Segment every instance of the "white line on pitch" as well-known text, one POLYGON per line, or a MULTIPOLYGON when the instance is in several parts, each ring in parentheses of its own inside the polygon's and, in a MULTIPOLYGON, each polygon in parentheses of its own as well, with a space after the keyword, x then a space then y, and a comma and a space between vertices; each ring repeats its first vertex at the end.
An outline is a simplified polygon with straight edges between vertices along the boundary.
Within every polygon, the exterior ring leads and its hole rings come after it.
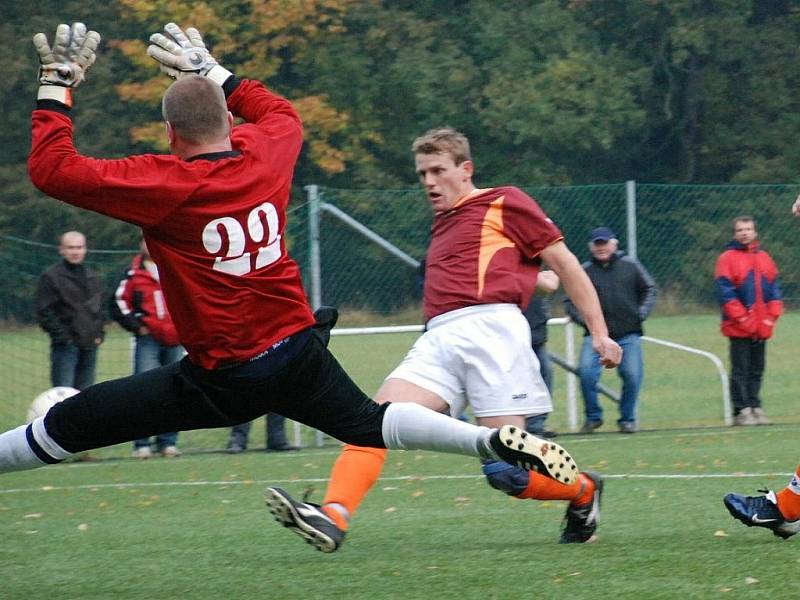
MULTIPOLYGON (((715 429, 707 431, 670 432, 661 430, 651 431, 644 430, 636 435, 617 434, 609 432, 575 437, 565 436, 560 442, 566 447, 576 444, 611 442, 621 441, 627 443, 637 440, 672 439, 736 435, 744 435, 753 431, 749 428, 731 428, 729 429, 715 429)), ((338 455, 341 451, 341 447, 318 448, 313 446, 304 448, 302 452, 283 453, 279 458, 293 460, 304 459, 311 457, 338 455)), ((58 468, 99 468, 120 465, 119 459, 114 460, 91 462, 76 462, 64 464, 58 468)), ((757 432, 781 433, 798 430, 798 426, 786 424, 764 428, 759 427, 757 432)), ((192 458, 203 455, 208 455, 208 453, 195 453, 187 451, 184 458, 192 458)), ((158 461, 135 461, 144 464, 154 464, 158 461)), ((120 459, 127 463, 132 462, 128 459, 120 459)), ((255 450, 252 455, 259 454, 255 450)))
MULTIPOLYGON (((153 487, 178 487, 211 486, 221 487, 243 485, 289 484, 308 483, 326 483, 329 478, 302 478, 300 479, 242 480, 226 481, 190 481, 186 482, 174 481, 155 482, 86 484, 70 486, 46 486, 0 490, 0 494, 61 491, 108 489, 123 489, 153 487)), ((678 480, 705 479, 720 479, 790 477, 793 473, 786 472, 774 473, 724 473, 690 474, 602 474, 606 479, 645 479, 649 480, 668 479, 678 480)), ((423 476, 410 476, 381 477, 378 482, 407 481, 479 479, 482 475, 431 475, 423 476)))

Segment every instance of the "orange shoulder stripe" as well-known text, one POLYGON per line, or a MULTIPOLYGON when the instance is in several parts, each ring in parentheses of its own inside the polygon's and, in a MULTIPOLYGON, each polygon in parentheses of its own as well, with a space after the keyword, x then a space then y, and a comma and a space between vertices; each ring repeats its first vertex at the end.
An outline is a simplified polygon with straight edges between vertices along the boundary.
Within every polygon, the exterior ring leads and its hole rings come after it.
POLYGON ((492 258, 501 249, 516 246, 513 242, 503 234, 503 206, 504 196, 500 196, 496 200, 492 201, 484 217, 481 228, 481 233, 478 268, 478 297, 482 296, 487 268, 492 258))

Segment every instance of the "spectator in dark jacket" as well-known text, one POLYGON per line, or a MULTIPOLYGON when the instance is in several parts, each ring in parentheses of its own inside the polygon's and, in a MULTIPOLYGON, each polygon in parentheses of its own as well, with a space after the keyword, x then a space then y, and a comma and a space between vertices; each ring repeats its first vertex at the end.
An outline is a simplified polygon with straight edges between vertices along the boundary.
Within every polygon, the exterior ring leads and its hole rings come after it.
MULTIPOLYGON (((528 322, 531 330, 531 344, 539 363, 539 371, 546 386, 552 397, 552 365, 546 343, 548 338, 547 323, 550 317, 550 295, 558 289, 560 281, 558 276, 551 269, 538 273, 536 290, 523 314, 528 322)), ((556 432, 546 428, 545 423, 549 413, 539 414, 526 417, 526 428, 529 432, 542 437, 550 438, 557 436, 556 432)))
MULTIPOLYGON (((142 240, 140 245, 141 253, 136 255, 111 298, 111 317, 134 336, 134 374, 157 368, 180 360, 185 353, 166 305, 161 287, 157 266, 150 256, 146 243, 142 240)), ((168 432, 156 436, 156 449, 166 458, 180 455, 177 446, 177 432, 168 432)), ((150 438, 134 440, 133 457, 145 459, 152 455, 150 438)))
POLYGON ((774 324, 783 311, 782 294, 775 264, 769 255, 759 247, 758 236, 753 218, 747 215, 735 218, 733 225, 734 238, 717 260, 715 271, 715 284, 717 297, 722 311, 721 332, 730 340, 730 357, 731 367, 730 386, 736 425, 760 425, 770 423, 762 408, 759 395, 765 363, 765 344, 772 334, 774 324))
POLYGON ((83 263, 87 253, 86 237, 78 231, 70 231, 63 234, 60 239, 59 250, 62 260, 46 270, 39 279, 36 295, 37 319, 39 324, 51 338, 51 385, 56 386, 66 386, 82 390, 93 384, 95 380, 97 349, 104 339, 103 291, 99 276, 83 263))
MULTIPOLYGON (((589 246, 593 258, 583 265, 597 292, 610 337, 623 348, 623 356, 618 373, 623 383, 619 411, 618 427, 621 433, 635 433, 638 428, 637 417, 638 397, 643 377, 643 363, 640 339, 643 333, 642 324, 654 307, 657 292, 653 279, 640 262, 618 250, 618 241, 613 231, 606 227, 599 227, 591 231, 589 246)), ((579 368, 586 420, 581 430, 582 433, 591 433, 602 425, 603 411, 597 400, 597 386, 602 372, 597 353, 592 350, 591 339, 586 331, 581 353, 579 368)), ((566 298, 565 303, 568 315, 576 322, 583 325, 580 315, 571 302, 566 298)))

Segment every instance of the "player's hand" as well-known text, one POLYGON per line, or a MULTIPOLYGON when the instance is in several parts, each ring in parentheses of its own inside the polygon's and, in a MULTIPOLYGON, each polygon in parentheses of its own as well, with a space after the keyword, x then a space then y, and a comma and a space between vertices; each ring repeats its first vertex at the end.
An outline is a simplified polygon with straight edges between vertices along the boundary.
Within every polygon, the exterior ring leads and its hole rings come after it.
POLYGON ((792 207, 792 212, 795 217, 800 217, 800 196, 798 196, 798 197, 795 201, 792 207))
POLYGON ((76 22, 70 26, 66 24, 58 24, 51 48, 45 33, 34 34, 33 41, 40 62, 39 77, 40 87, 37 99, 53 99, 71 107, 71 94, 68 90, 76 87, 84 80, 86 71, 95 61, 97 48, 100 42, 100 35, 94 31, 88 31, 84 23, 76 22))
POLYGON ((185 33, 176 23, 169 22, 164 28, 164 33, 155 33, 150 36, 150 44, 147 49, 147 54, 159 63, 160 70, 175 80, 188 75, 197 75, 206 76, 221 85, 232 73, 220 66, 208 50, 198 30, 192 27, 187 28, 185 33))
POLYGON ((599 355, 600 364, 607 368, 614 368, 620 365, 622 358, 623 350, 614 340, 607 336, 592 336, 592 342, 593 348, 599 355))

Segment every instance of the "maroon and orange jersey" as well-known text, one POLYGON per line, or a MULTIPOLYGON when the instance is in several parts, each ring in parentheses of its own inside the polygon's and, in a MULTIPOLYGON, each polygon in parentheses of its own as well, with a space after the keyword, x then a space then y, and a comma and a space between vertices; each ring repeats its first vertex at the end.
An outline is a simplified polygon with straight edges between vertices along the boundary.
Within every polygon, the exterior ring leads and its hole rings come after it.
POLYGON ((538 256, 543 249, 564 238, 560 231, 531 197, 515 187, 501 187, 475 191, 459 200, 453 208, 435 215, 432 227, 432 239, 426 259, 424 298, 424 312, 426 320, 450 311, 475 305, 495 303, 513 303, 524 309, 533 293, 541 262, 538 256))
POLYGON ((249 359, 286 337, 312 325, 314 321, 302 285, 299 268, 286 252, 284 234, 293 169, 302 144, 302 124, 291 104, 256 81, 242 80, 228 97, 228 109, 248 122, 232 129, 232 150, 183 160, 173 155, 139 155, 117 160, 99 160, 77 154, 72 138, 72 121, 65 111, 42 109, 33 111, 32 148, 28 171, 35 186, 54 198, 140 226, 160 273, 163 292, 181 340, 193 363, 208 369, 249 359))

